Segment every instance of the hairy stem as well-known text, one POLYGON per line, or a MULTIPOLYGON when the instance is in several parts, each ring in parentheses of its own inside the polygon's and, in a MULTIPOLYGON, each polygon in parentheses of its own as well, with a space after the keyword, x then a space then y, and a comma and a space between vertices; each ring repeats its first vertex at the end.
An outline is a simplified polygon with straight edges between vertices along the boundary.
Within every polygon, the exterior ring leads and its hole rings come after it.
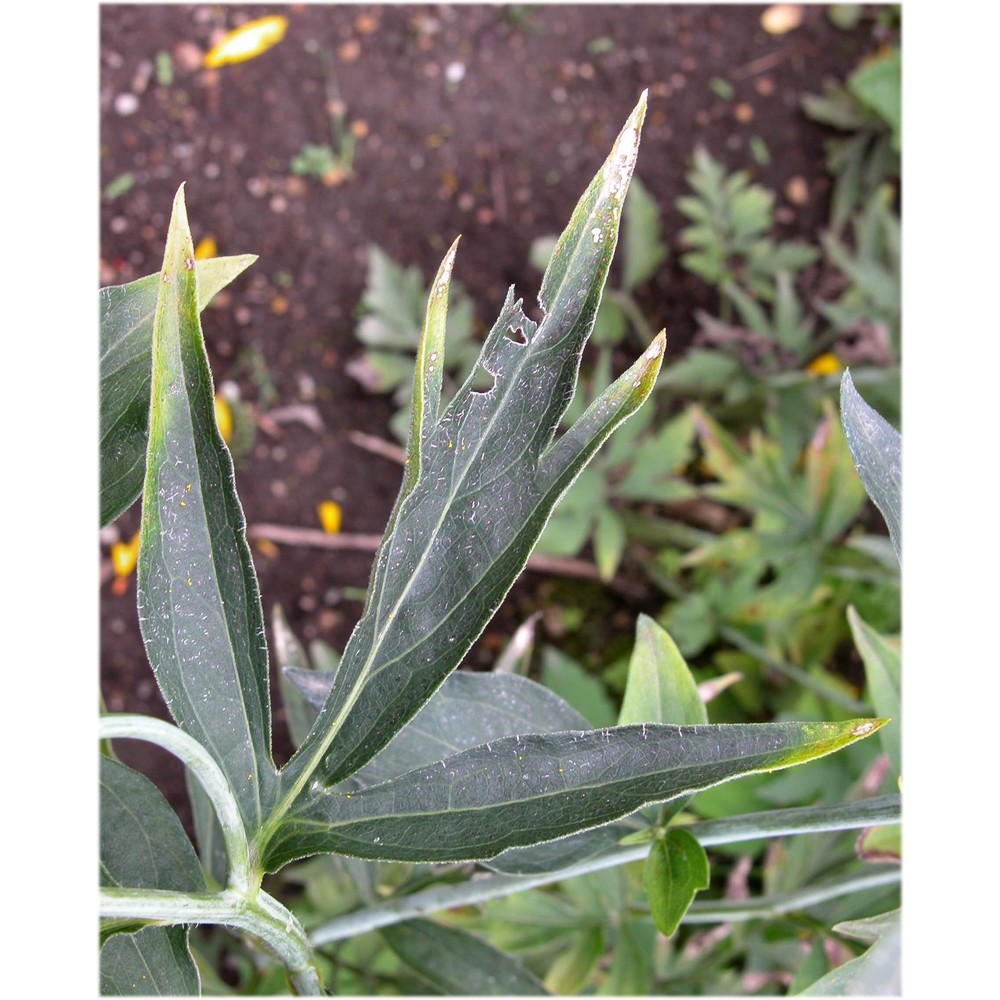
MULTIPOLYGON (((452 907, 477 903, 509 895, 588 873, 644 859, 649 852, 649 843, 617 848, 560 871, 531 876, 481 874, 456 885, 435 886, 339 917, 313 930, 309 938, 316 947, 370 930, 394 924, 452 907)), ((693 823, 683 827, 706 846, 771 836, 855 829, 881 824, 901 823, 901 801, 899 795, 889 795, 841 805, 782 809, 717 820, 693 823)))
POLYGON ((139 715, 107 715, 99 719, 99 738, 106 740, 121 738, 137 739, 157 744, 180 759, 196 777, 212 803, 221 826, 229 862, 228 887, 235 892, 249 897, 260 884, 261 876, 252 866, 249 844, 236 800, 227 779, 213 758, 199 742, 175 726, 158 719, 139 715))
POLYGON ((100 893, 100 916, 105 919, 143 919, 165 924, 193 924, 204 923, 223 924, 249 933, 256 937, 284 964, 295 991, 301 995, 322 995, 321 980, 311 947, 302 927, 293 914, 265 892, 259 891, 251 898, 230 888, 217 893, 183 893, 161 890, 103 887, 100 893))

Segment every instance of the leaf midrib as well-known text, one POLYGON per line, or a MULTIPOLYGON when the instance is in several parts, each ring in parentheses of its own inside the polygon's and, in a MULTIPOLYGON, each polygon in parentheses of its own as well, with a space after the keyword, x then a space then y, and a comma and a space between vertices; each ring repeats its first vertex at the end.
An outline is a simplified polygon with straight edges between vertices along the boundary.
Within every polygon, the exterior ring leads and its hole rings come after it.
MULTIPOLYGON (((213 537, 208 525, 207 511, 202 480, 202 463, 194 441, 191 399, 188 389, 186 354, 181 331, 181 317, 184 310, 177 290, 174 296, 165 296, 174 304, 177 332, 179 380, 184 389, 183 401, 188 421, 192 423, 192 446, 189 452, 201 493, 199 523, 212 568, 212 590, 222 627, 231 667, 229 674, 234 680, 250 746, 253 771, 252 803, 255 807, 255 815, 258 823, 263 812, 261 796, 260 763, 252 737, 252 725, 247 706, 230 624, 224 609, 226 604, 221 592, 213 537)), ((214 758, 222 763, 226 759, 217 745, 214 728, 204 722, 197 702, 188 687, 188 671, 178 670, 181 684, 188 702, 194 710, 206 740, 212 748, 214 758)), ((176 633, 177 619, 171 614, 171 642, 177 664, 183 663, 179 641, 176 633)), ((158 488, 156 509, 158 522, 162 527, 163 521, 158 488)), ((162 343, 162 324, 153 330, 154 342, 162 343)), ((164 441, 164 422, 160 418, 160 441, 164 441)), ((242 792, 237 799, 242 805, 247 799, 242 792)), ((192 279, 195 297, 197 293, 196 279, 192 279)), ((161 543, 160 550, 161 565, 164 561, 161 543)), ((175 581, 171 578, 169 584, 171 590, 175 581)), ((194 319, 200 325, 196 311, 194 319)))

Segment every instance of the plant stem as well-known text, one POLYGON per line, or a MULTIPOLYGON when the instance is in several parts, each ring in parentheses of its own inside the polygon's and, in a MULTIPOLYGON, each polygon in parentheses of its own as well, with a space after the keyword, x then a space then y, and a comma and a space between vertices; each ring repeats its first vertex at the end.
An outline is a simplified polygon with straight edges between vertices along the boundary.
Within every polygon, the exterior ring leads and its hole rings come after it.
MULTIPOLYGON (((459 885, 437 886, 341 916, 313 930, 310 939, 314 947, 452 907, 477 903, 589 873, 644 859, 649 851, 649 843, 617 848, 560 871, 531 876, 496 874, 476 875, 459 885)), ((697 838, 702 846, 797 833, 835 831, 882 824, 895 824, 901 822, 901 800, 897 794, 845 804, 775 810, 725 819, 688 824, 684 828, 697 838)))
POLYGON ((717 923, 766 918, 811 906, 842 896, 875 888, 897 884, 901 881, 901 869, 897 866, 858 875, 843 876, 787 893, 746 900, 695 901, 691 904, 682 921, 688 923, 717 923))
POLYGON ((104 740, 127 738, 155 743, 179 758, 197 778, 213 805, 222 831, 229 863, 228 888, 247 897, 260 885, 260 873, 255 872, 251 863, 249 844, 235 797, 225 776, 215 761, 198 741, 175 726, 161 720, 141 715, 107 715, 99 719, 99 737, 104 740))
POLYGON ((260 939, 284 965, 295 990, 300 995, 322 995, 322 985, 311 947, 302 927, 293 914, 272 897, 260 889, 252 898, 230 888, 217 893, 184 893, 160 890, 102 887, 100 894, 100 916, 106 919, 144 919, 166 924, 191 924, 206 923, 223 924, 249 933, 260 939))

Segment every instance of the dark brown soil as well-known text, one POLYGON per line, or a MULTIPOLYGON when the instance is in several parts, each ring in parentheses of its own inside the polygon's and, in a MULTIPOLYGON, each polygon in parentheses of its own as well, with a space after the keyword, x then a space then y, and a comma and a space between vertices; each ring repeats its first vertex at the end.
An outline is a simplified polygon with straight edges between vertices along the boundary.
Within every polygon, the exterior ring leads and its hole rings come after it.
MULTIPOLYGON (((101 186, 131 172, 135 186, 100 207, 101 285, 123 283, 159 269, 172 195, 183 181, 195 240, 212 235, 222 254, 257 253, 261 259, 222 295, 203 320, 216 383, 232 379, 260 413, 299 401, 315 406, 326 429, 320 434, 296 422, 258 428, 254 449, 237 463, 237 484, 248 522, 317 527, 316 504, 329 497, 341 502, 346 533, 380 533, 401 478, 397 464, 358 448, 348 436, 356 430, 386 438, 390 403, 367 395, 344 371, 358 350, 353 321, 365 281, 365 247, 371 242, 430 278, 451 240, 463 234, 455 273, 477 303, 479 322, 488 329, 511 282, 530 303, 540 281, 527 256, 533 238, 560 230, 644 87, 650 100, 637 171, 662 208, 672 256, 641 295, 651 326, 668 328, 668 363, 679 356, 695 331, 695 310, 713 307, 711 292, 680 269, 675 236, 683 222, 675 207, 694 148, 700 143, 732 169, 746 167, 777 193, 783 234, 813 240, 827 218, 829 185, 823 163, 824 130, 803 116, 800 96, 821 91, 824 79, 843 79, 873 43, 870 23, 846 33, 833 27, 820 6, 805 6, 801 27, 778 37, 760 28, 761 6, 561 5, 507 6, 103 6, 100 15, 101 186), (330 52, 346 117, 359 136, 351 175, 337 186, 292 174, 289 163, 305 144, 329 142, 324 71, 313 45, 330 52), (288 33, 278 45, 255 59, 214 70, 200 69, 200 58, 221 34, 247 20, 274 12, 289 17, 288 33), (768 167, 754 167, 749 142, 757 135, 771 153, 768 167), (158 53, 169 53, 174 79, 160 83, 155 69, 158 53), (732 98, 718 97, 718 78, 732 84, 732 98)), ((371 554, 282 546, 272 553, 255 552, 266 619, 279 602, 300 638, 320 638, 342 650, 361 607, 343 591, 366 586, 371 554)), ((133 577, 121 594, 101 585, 101 688, 108 709, 166 716, 138 634, 133 577)), ((540 576, 528 575, 473 652, 471 665, 482 667, 539 600, 540 576)), ((182 813, 186 804, 180 768, 146 745, 120 746, 124 760, 152 774, 182 813)), ((132 509, 115 526, 123 539, 136 532, 139 510, 132 509)), ((275 737, 279 760, 289 753, 282 720, 276 710, 275 737)))

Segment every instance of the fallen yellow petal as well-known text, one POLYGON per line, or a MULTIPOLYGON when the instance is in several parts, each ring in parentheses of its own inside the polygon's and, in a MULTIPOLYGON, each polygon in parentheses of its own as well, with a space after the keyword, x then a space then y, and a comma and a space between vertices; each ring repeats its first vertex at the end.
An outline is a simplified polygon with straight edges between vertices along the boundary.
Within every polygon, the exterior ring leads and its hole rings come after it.
POLYGON ((797 4, 779 4, 768 7, 761 16, 761 24, 765 31, 773 35, 778 35, 786 33, 799 27, 802 21, 803 13, 802 5, 797 4))
POLYGON ((214 400, 216 420, 222 437, 226 444, 230 444, 232 439, 233 425, 233 418, 231 409, 226 399, 222 396, 216 395, 214 400))
POLYGON ((110 556, 115 575, 121 578, 127 577, 135 568, 139 547, 140 535, 138 531, 130 542, 115 542, 111 547, 110 556))
POLYGON ((342 510, 339 504, 334 501, 326 500, 317 505, 317 513, 321 524, 324 531, 329 534, 336 534, 340 531, 342 520, 342 510))
POLYGON ((265 538, 257 538, 255 542, 256 549, 264 556, 269 559, 277 558, 280 551, 277 545, 269 539, 265 538))
POLYGON ((806 366, 806 370, 809 374, 817 377, 827 375, 836 374, 842 371, 843 367, 840 361, 834 353, 825 353, 817 357, 806 366))
POLYGON ((216 240, 211 236, 205 236, 196 246, 194 252, 195 259, 200 260, 209 259, 218 256, 218 246, 216 240))
POLYGON ((214 68, 230 63, 240 62, 253 58, 270 48, 283 38, 288 24, 287 18, 277 15, 262 18, 246 23, 226 36, 205 55, 203 65, 208 68, 214 68))

